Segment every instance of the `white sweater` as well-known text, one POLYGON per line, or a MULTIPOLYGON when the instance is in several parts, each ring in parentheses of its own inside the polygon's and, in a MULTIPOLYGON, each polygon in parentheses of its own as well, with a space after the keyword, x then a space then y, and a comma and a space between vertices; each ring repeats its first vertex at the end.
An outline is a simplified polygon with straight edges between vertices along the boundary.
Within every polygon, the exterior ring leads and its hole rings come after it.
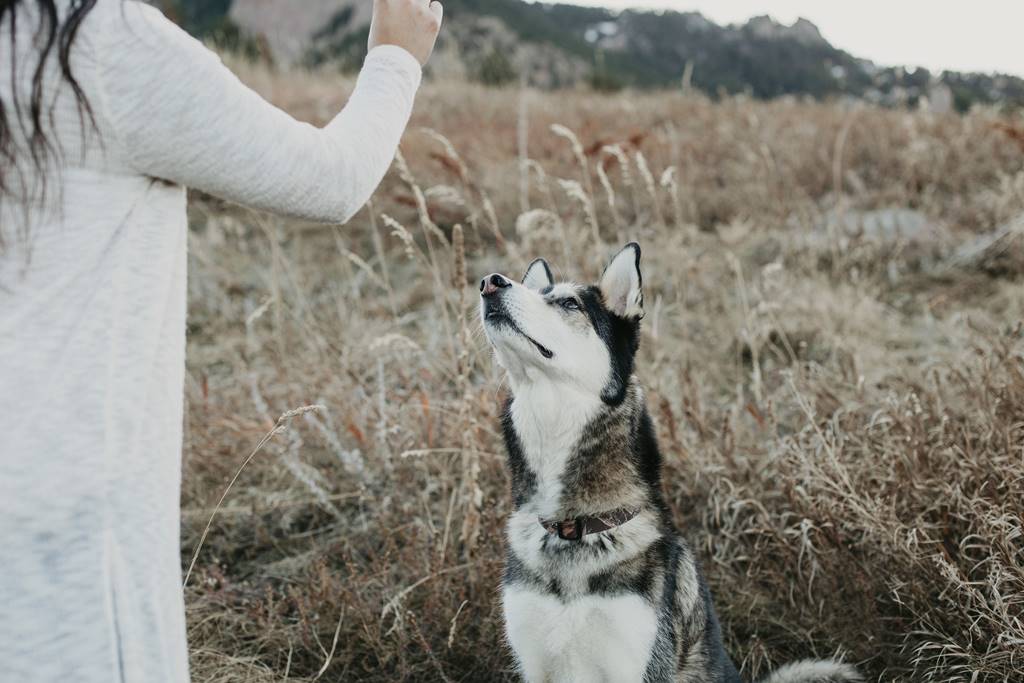
MULTIPOLYGON (((8 682, 182 683, 188 676, 179 548, 179 507, 186 308, 186 185, 253 207, 324 221, 344 222, 364 204, 387 170, 409 116, 420 79, 420 64, 396 46, 377 47, 369 54, 347 107, 322 130, 293 119, 241 84, 214 55, 150 7, 133 1, 98 0, 74 43, 72 69, 93 107, 100 135, 82 135, 71 89, 60 83, 52 58, 48 73, 49 93, 59 93, 53 119, 66 153, 59 177, 50 177, 50 207, 28 210, 28 240, 16 239, 27 215, 8 198, 0 199, 0 219, 7 245, 0 254, 0 589, 0 679, 8 682)), ((0 94, 7 103, 15 86, 27 103, 25 72, 13 83, 8 65, 12 43, 7 21, 0 28, 0 94)), ((14 45, 20 70, 32 68, 36 58, 28 47, 34 2, 21 2, 14 45)))

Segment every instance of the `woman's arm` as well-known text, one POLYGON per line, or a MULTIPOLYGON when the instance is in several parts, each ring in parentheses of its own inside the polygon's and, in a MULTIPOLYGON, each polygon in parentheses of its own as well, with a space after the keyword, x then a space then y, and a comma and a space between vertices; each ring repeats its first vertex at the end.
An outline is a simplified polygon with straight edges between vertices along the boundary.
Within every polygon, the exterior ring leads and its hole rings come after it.
MULTIPOLYGON (((327 222, 345 222, 366 202, 388 169, 410 114, 422 72, 419 60, 395 44, 380 44, 370 51, 345 109, 323 129, 297 121, 242 84, 221 62, 218 57, 149 6, 136 2, 113 3, 100 30, 105 37, 98 53, 103 105, 126 163, 136 171, 192 187, 252 207, 327 222)), ((411 0, 377 0, 380 5, 406 4, 398 8, 408 12, 411 0)), ((434 40, 431 35, 427 51, 417 50, 425 61, 434 40)))

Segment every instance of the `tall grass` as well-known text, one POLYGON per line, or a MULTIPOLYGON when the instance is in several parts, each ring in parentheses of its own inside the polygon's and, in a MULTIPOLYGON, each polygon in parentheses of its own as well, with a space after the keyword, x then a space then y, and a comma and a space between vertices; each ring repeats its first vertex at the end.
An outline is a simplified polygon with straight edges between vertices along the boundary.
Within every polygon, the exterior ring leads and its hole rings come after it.
MULTIPOLYGON (((368 208, 346 227, 315 226, 250 214, 205 197, 193 197, 182 558, 187 568, 204 535, 186 590, 194 678, 201 681, 424 680, 514 680, 497 597, 509 500, 497 419, 504 391, 474 314, 479 276, 497 270, 517 277, 533 256, 547 256, 559 276, 594 279, 610 248, 627 238, 643 242, 647 307, 639 368, 666 458, 665 491, 680 527, 701 554, 732 652, 750 679, 794 657, 842 653, 877 681, 1007 681, 1024 671, 1024 260, 1015 218, 1024 213, 1024 154, 1003 132, 1024 124, 985 110, 960 117, 794 102, 713 101, 685 95, 530 94, 528 110, 517 93, 444 83, 425 86, 399 162, 368 208), (864 211, 908 207, 926 216, 926 226, 910 234, 871 230, 864 211), (283 429, 277 415, 312 403, 321 407, 283 429)), ((278 104, 320 122, 342 101, 333 77, 252 72, 245 76, 278 104)))

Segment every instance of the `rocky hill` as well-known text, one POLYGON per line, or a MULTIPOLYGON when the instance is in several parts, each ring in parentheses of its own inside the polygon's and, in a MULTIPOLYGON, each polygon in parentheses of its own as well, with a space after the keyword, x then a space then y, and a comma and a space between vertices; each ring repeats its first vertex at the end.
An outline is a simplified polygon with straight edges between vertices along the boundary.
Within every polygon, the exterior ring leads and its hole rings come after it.
MULTIPOLYGON (((641 87, 693 87, 711 94, 747 92, 762 99, 786 95, 849 96, 892 105, 914 104, 928 96, 934 107, 966 109, 975 102, 1024 106, 1024 80, 1011 76, 928 71, 879 66, 831 46, 812 23, 802 18, 789 27, 764 16, 756 17, 744 24, 721 26, 696 13, 636 11, 525 2, 521 0, 446 0, 446 27, 431 67, 436 75, 464 77, 496 85, 521 79, 541 87, 571 86, 585 81, 596 88, 641 87)), ((371 6, 364 0, 304 0, 301 12, 282 0, 170 0, 170 10, 189 30, 240 45, 279 63, 336 64, 344 68, 356 68, 364 53, 371 6)))

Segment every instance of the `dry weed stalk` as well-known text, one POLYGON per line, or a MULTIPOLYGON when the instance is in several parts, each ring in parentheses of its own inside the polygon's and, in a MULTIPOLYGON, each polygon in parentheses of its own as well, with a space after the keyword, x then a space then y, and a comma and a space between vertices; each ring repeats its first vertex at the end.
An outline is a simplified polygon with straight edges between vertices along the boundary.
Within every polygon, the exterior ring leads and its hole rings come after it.
POLYGON ((549 210, 553 212, 557 211, 557 205, 550 188, 551 183, 549 183, 547 174, 542 165, 532 159, 526 159, 521 162, 528 180, 531 171, 537 178, 537 185, 544 196, 549 210))
POLYGON ((633 211, 634 221, 638 220, 641 214, 642 208, 638 198, 629 158, 621 146, 616 144, 604 146, 601 151, 603 161, 607 157, 615 158, 619 168, 623 186, 624 186, 624 193, 630 195, 633 206, 633 211))
POLYGON ((479 456, 475 439, 475 407, 469 379, 470 371, 470 349, 472 337, 467 320, 465 294, 467 280, 465 247, 462 226, 456 225, 453 230, 453 285, 458 293, 459 352, 456 373, 456 383, 461 395, 456 433, 461 434, 462 468, 461 496, 463 504, 463 520, 460 535, 467 557, 473 554, 478 542, 483 494, 479 484, 480 468, 479 456))
POLYGON ((482 198, 482 206, 484 214, 488 221, 489 228, 494 236, 498 246, 507 252, 512 254, 513 249, 512 245, 506 241, 502 233, 499 221, 493 205, 489 197, 485 195, 482 198))
POLYGON ((391 228, 391 234, 401 241, 405 255, 411 261, 420 261, 422 265, 429 269, 430 263, 419 249, 413 236, 406 227, 398 221, 387 214, 381 214, 380 219, 387 227, 391 228))
POLYGON ((549 129, 556 135, 565 139, 569 142, 572 151, 580 170, 583 186, 592 204, 593 190, 588 163, 582 146, 579 140, 573 131, 565 126, 560 124, 552 124, 549 129))
POLYGON ((413 194, 419 220, 424 232, 427 253, 432 264, 435 264, 431 237, 436 238, 445 248, 449 248, 448 238, 432 220, 424 192, 414 178, 400 150, 396 155, 396 165, 402 178, 406 183, 413 194))
POLYGON ((420 130, 439 143, 443 148, 449 163, 455 167, 459 179, 468 190, 474 187, 470 179, 468 169, 460 156, 448 138, 439 132, 431 128, 425 127, 420 130))
POLYGON ((519 175, 519 212, 524 213, 530 209, 529 187, 530 187, 527 163, 529 157, 528 148, 529 134, 528 111, 528 89, 524 82, 519 93, 516 125, 517 133, 517 155, 519 175))
POLYGON ((653 174, 648 166, 646 159, 642 152, 638 150, 635 154, 635 158, 638 171, 647 191, 649 201, 656 223, 662 227, 666 226, 660 205, 659 198, 653 174))
POLYGON ((682 205, 680 198, 678 175, 676 166, 669 166, 663 172, 660 179, 660 186, 668 191, 675 225, 676 229, 681 232, 685 231, 685 222, 682 205))
POLYGON ((395 299, 395 293, 391 283, 388 262, 384 249, 384 246, 380 228, 377 220, 375 208, 372 199, 367 205, 367 212, 370 222, 372 243, 375 255, 381 269, 381 278, 388 296, 388 301, 393 317, 398 317, 398 311, 395 299))
POLYGON ((603 245, 597 220, 596 213, 592 200, 592 195, 588 194, 577 181, 564 179, 558 179, 558 182, 562 189, 571 199, 575 199, 580 204, 583 209, 587 224, 590 230, 593 245, 603 245))
POLYGON ((194 551, 187 570, 183 579, 183 587, 187 586, 188 582, 210 530, 215 516, 222 506, 228 494, 243 471, 254 458, 259 451, 277 435, 287 430, 292 419, 301 415, 323 409, 323 406, 315 405, 308 405, 293 409, 281 414, 270 431, 264 435, 249 454, 243 461, 225 487, 206 524, 194 551))
POLYGON ((529 254, 546 253, 553 255, 549 250, 552 244, 556 243, 561 252, 562 261, 566 263, 570 262, 572 249, 568 239, 562 219, 555 213, 542 209, 534 209, 517 216, 515 227, 517 237, 524 251, 529 254))
MULTIPOLYGON (((431 128, 424 128, 423 131, 429 136, 441 144, 445 153, 446 163, 456 169, 458 177, 464 188, 477 197, 480 203, 480 208, 491 232, 500 247, 507 248, 506 242, 501 232, 500 225, 492 203, 486 192, 479 184, 472 181, 467 167, 449 140, 442 134, 431 128)), ((468 217, 471 224, 476 228, 477 218, 475 212, 468 217)))
POLYGON ((616 229, 620 236, 622 235, 624 226, 621 214, 618 209, 615 192, 610 180, 605 169, 605 164, 608 157, 605 151, 608 148, 603 148, 601 154, 600 160, 596 166, 596 171, 600 183, 605 194, 609 210, 611 212, 616 229))

